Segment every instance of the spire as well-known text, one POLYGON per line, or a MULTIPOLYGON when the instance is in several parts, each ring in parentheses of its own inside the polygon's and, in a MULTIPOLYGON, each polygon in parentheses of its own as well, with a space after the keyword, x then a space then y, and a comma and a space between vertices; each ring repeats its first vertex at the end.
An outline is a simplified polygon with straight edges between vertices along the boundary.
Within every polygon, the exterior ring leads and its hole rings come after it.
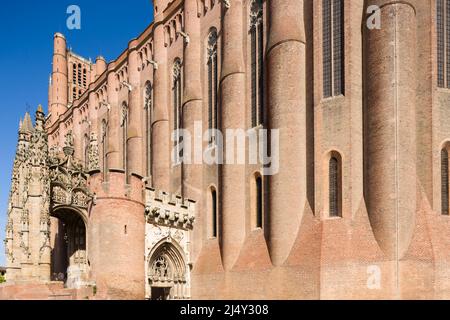
POLYGON ((21 117, 20 119, 19 124, 19 131, 22 131, 23 122, 21 117))
POLYGON ((44 114, 43 108, 41 104, 39 104, 37 110, 38 113, 40 113, 44 114))
POLYGON ((30 132, 30 134, 33 130, 33 126, 30 114, 27 112, 26 112, 21 128, 21 132, 30 132))

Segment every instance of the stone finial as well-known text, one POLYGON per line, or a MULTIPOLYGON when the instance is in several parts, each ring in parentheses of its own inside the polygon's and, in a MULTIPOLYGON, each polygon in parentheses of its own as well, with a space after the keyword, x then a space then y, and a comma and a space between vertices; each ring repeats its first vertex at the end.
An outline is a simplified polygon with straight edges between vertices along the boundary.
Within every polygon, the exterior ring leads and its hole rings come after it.
POLYGON ((45 116, 42 105, 39 105, 36 112, 36 122, 35 126, 36 130, 41 131, 43 131, 44 130, 45 116))

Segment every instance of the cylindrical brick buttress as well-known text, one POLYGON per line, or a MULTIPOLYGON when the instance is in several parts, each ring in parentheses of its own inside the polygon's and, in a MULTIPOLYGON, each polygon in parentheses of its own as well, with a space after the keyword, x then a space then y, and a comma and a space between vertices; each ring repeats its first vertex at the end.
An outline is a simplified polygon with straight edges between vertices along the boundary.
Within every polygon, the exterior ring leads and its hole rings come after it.
MULTIPOLYGON (((196 139, 201 142, 203 132, 200 132, 200 136, 195 137, 194 127, 196 122, 202 123, 202 97, 201 74, 201 51, 200 28, 200 19, 197 14, 197 3, 192 1, 184 1, 185 26, 185 30, 189 35, 191 42, 185 46, 184 57, 184 85, 183 128, 189 132, 192 138, 191 145, 191 159, 183 163, 183 196, 196 201, 196 207, 201 208, 203 177, 203 170, 202 163, 196 163, 194 157, 196 139)), ((192 253, 194 260, 199 252, 202 244, 202 238, 203 226, 200 221, 204 221, 200 215, 202 210, 197 210, 196 215, 196 224, 194 230, 194 240, 192 243, 192 253)))
POLYGON ((90 266, 91 278, 95 281, 100 299, 105 296, 112 299, 135 299, 142 300, 145 296, 145 221, 144 206, 142 202, 142 180, 132 175, 129 181, 129 187, 125 186, 124 173, 110 172, 109 186, 108 190, 103 188, 101 174, 98 174, 91 179, 91 188, 97 192, 97 197, 90 213, 88 236, 88 257, 90 266))
POLYGON ((156 22, 154 33, 154 53, 155 59, 158 64, 158 68, 155 72, 154 77, 154 117, 152 120, 152 141, 153 145, 152 158, 153 177, 154 187, 159 190, 168 192, 170 184, 170 140, 169 117, 168 109, 169 107, 169 99, 167 91, 168 86, 167 59, 167 50, 164 44, 164 25, 156 22))
POLYGON ((415 7, 408 1, 379 1, 369 1, 369 5, 378 5, 381 9, 381 29, 366 30, 366 40, 365 82, 366 92, 365 117, 366 121, 365 130, 365 169, 366 173, 365 186, 365 195, 371 224, 376 238, 383 251, 392 259, 399 259, 408 247, 412 234, 415 221, 416 203, 416 151, 415 108, 416 22, 415 7))
POLYGON ((306 66, 305 62, 306 50, 303 10, 303 1, 275 0, 270 2, 271 24, 269 34, 269 44, 267 54, 268 78, 268 102, 269 124, 271 130, 279 130, 279 164, 279 172, 270 176, 270 236, 269 247, 272 261, 276 265, 282 264, 287 258, 296 239, 307 197, 306 150, 306 66))
MULTIPOLYGON (((245 99, 246 95, 245 88, 246 80, 243 53, 243 1, 237 0, 232 2, 231 6, 228 10, 222 5, 223 15, 223 58, 221 80, 221 93, 222 131, 224 135, 226 129, 245 129, 245 99)), ((224 136, 224 163, 221 174, 221 227, 221 248, 225 270, 231 269, 239 255, 245 236, 245 164, 236 164, 236 160, 227 158, 228 149, 233 147, 231 143, 227 147, 228 139, 224 136)), ((235 142, 234 147, 234 154, 241 150, 237 150, 235 142)))

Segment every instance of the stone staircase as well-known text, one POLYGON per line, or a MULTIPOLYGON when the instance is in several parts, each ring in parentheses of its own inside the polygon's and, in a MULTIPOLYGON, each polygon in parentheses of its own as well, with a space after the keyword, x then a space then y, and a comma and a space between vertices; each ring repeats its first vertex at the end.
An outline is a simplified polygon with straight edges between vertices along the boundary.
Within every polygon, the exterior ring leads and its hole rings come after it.
POLYGON ((95 298, 94 297, 93 287, 84 287, 80 289, 71 289, 65 288, 63 282, 51 282, 49 283, 35 283, 13 284, 4 284, 0 285, 0 300, 86 300, 95 298))

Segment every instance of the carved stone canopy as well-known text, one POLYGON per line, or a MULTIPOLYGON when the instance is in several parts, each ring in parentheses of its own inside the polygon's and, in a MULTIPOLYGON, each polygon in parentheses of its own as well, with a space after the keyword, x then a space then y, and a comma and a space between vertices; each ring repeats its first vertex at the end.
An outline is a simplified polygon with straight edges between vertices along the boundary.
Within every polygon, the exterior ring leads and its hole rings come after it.
POLYGON ((51 158, 50 172, 51 192, 51 206, 53 211, 60 206, 72 206, 84 209, 88 208, 89 203, 93 198, 93 196, 89 190, 87 184, 88 175, 79 161, 75 160, 70 154, 62 157, 51 158))

